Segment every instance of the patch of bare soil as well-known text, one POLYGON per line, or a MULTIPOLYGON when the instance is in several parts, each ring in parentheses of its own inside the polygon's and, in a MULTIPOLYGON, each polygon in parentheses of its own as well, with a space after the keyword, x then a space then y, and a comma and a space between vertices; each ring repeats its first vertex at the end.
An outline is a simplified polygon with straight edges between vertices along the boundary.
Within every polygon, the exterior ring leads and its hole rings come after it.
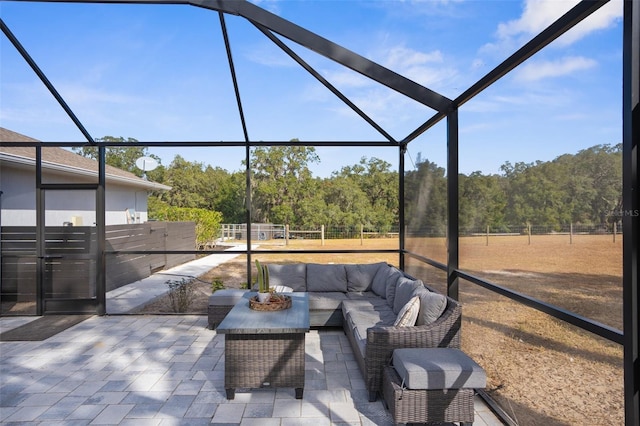
MULTIPOLYGON (((460 300, 463 304, 462 349, 486 370, 488 378, 487 391, 519 425, 624 425, 623 386, 623 347, 484 289, 461 279, 460 284, 460 300)), ((615 328, 622 329, 622 262, 621 241, 612 241, 611 236, 575 236, 572 242, 565 236, 533 236, 530 244, 526 237, 491 237, 488 244, 484 238, 467 238, 460 241, 460 265, 463 270, 502 286, 615 328)), ((439 291, 446 291, 446 276, 444 272, 426 266, 412 265, 408 272, 434 285, 439 291)), ((431 252, 437 260, 446 260, 443 241, 415 241, 414 250, 431 252)))
POLYGON ((622 347, 554 319, 540 312, 506 300, 492 300, 495 296, 473 294, 477 289, 470 289, 464 288, 462 349, 480 364, 487 372, 488 381, 486 390, 517 423, 523 425, 624 425, 623 402, 622 347))
MULTIPOLYGON (((622 347, 465 281, 460 281, 460 299, 463 304, 462 349, 486 370, 488 378, 487 391, 519 425, 624 425, 622 347)), ((533 237, 531 244, 516 237, 490 240, 488 247, 484 239, 461 240, 460 265, 464 270, 493 282, 616 328, 622 329, 621 241, 613 242, 605 237, 584 237, 574 240, 572 244, 560 237, 533 237)), ((246 258, 241 256, 208 272, 197 285, 199 297, 191 306, 190 313, 206 314, 212 280, 221 280, 225 288, 246 288, 246 258)), ((373 258, 368 255, 270 255, 259 255, 260 261, 271 262, 363 263, 381 261, 397 264, 397 256, 383 255, 373 258)), ((437 269, 408 262, 408 272, 443 292, 446 288, 446 275, 437 269)), ((413 251, 430 253, 435 260, 444 261, 443 241, 431 239, 425 242, 411 241, 413 251)), ((144 313, 172 312, 164 298, 144 308, 144 313)), ((347 241, 342 243, 333 241, 324 249, 359 248, 359 242, 347 241)), ((376 249, 397 248, 397 242, 378 240, 376 249)), ((308 241, 297 241, 301 249, 320 249, 308 241)))
MULTIPOLYGON (((247 279, 246 276, 246 258, 243 256, 227 262, 213 269, 201 276, 191 282, 194 289, 194 298, 189 307, 184 313, 189 314, 199 314, 206 315, 208 307, 208 299, 213 290, 213 282, 216 281, 222 282, 223 288, 246 288, 247 279)), ((176 313, 172 307, 170 296, 167 295, 147 305, 139 311, 140 313, 147 314, 155 314, 176 313)))

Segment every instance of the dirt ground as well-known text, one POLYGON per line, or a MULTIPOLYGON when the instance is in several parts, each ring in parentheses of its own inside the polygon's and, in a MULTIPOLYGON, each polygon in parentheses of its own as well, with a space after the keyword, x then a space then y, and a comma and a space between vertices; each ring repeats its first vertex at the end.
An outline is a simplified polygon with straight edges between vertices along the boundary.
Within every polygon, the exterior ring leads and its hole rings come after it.
MULTIPOLYGON (((463 304, 462 349, 486 369, 488 378, 487 391, 518 425, 624 425, 622 347, 467 282, 460 281, 460 299, 463 304)), ((490 237, 489 242, 483 237, 462 239, 460 245, 460 266, 467 272, 618 329, 622 329, 622 240, 612 241, 611 236, 576 236, 570 241, 568 236, 533 236, 530 242, 526 237, 490 237)), ((244 288, 247 282, 246 257, 241 256, 204 274, 196 284, 198 296, 188 311, 206 315, 212 280, 221 281, 225 288, 244 288)), ((266 253, 254 256, 264 263, 274 262, 361 263, 384 261, 398 265, 396 254, 330 254, 270 255, 266 253)), ((362 248, 397 249, 397 239, 358 241, 349 240, 327 241, 325 248, 313 240, 292 242, 289 249, 355 249, 362 248)), ((441 291, 446 288, 445 273, 408 260, 406 271, 441 291)), ((444 239, 411 240, 407 248, 424 253, 438 261, 445 261, 444 239)), ((144 308, 144 313, 161 313, 172 312, 166 297, 144 308)))

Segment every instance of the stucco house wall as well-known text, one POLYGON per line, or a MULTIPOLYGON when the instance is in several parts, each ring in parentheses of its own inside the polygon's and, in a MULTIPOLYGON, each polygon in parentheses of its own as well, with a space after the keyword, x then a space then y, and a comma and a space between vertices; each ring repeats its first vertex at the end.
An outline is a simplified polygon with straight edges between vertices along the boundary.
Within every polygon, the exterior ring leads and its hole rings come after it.
MULTIPOLYGON (((35 149, 26 147, 0 147, 0 226, 36 226, 35 149)), ((112 225, 132 223, 143 223, 148 220, 147 205, 148 193, 153 190, 170 190, 168 186, 144 180, 131 173, 112 167, 107 167, 106 173, 105 210, 106 225, 112 225)), ((95 223, 95 192, 91 190, 46 190, 45 195, 45 222, 46 226, 77 225, 91 226, 95 223)), ((42 179, 44 183, 97 183, 97 162, 60 148, 52 147, 43 149, 43 158, 42 179)), ((19 142, 36 140, 0 127, 0 141, 19 142)))

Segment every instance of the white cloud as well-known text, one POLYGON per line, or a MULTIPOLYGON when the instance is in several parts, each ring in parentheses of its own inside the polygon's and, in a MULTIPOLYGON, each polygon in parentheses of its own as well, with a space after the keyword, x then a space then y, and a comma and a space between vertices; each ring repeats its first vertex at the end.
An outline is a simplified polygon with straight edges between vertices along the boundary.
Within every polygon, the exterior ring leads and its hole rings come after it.
MULTIPOLYGON (((576 0, 525 0, 522 15, 516 19, 498 24, 496 32, 496 42, 486 44, 480 49, 481 53, 509 53, 520 47, 555 21, 580 2, 576 0)), ((566 33, 557 40, 555 45, 560 47, 569 45, 585 37, 594 32, 608 28, 616 24, 621 20, 623 13, 623 1, 613 0, 606 4, 566 33)))
POLYGON ((622 20, 623 14, 623 1, 617 0, 612 0, 597 11, 591 15, 568 32, 558 41, 563 44, 568 45, 584 37, 593 32, 611 27, 622 20))
POLYGON ((444 59, 442 52, 438 50, 430 52, 421 52, 402 46, 397 46, 388 50, 381 54, 382 58, 379 61, 382 65, 426 87, 435 90, 442 89, 446 82, 447 87, 451 85, 451 81, 458 75, 458 71, 452 67, 443 65, 444 59))
MULTIPOLYGON (((441 65, 443 61, 443 54, 439 51, 424 53, 400 45, 392 48, 377 52, 373 61, 426 87, 432 88, 444 80, 458 74, 456 70, 441 65)), ((322 73, 330 82, 338 87, 363 88, 376 87, 377 83, 355 72, 341 67, 330 71, 326 70, 322 73)))
POLYGON ((572 101, 571 90, 560 90, 552 89, 546 90, 538 89, 536 92, 523 90, 519 92, 510 91, 509 94, 482 94, 465 104, 462 108, 463 113, 472 113, 493 114, 497 117, 496 113, 503 114, 508 118, 512 113, 514 117, 523 112, 543 111, 547 115, 550 107, 556 110, 564 110, 572 101))
POLYGON ((439 50, 424 52, 407 47, 402 43, 391 46, 384 43, 377 46, 375 51, 368 55, 372 60, 393 71, 423 86, 436 91, 451 87, 459 74, 458 70, 449 65, 445 65, 445 59, 443 53, 439 50))
POLYGON ((324 70, 322 73, 325 78, 334 86, 340 88, 361 88, 373 86, 373 83, 369 79, 358 73, 345 68, 338 68, 334 70, 324 70))
POLYGON ((438 50, 429 53, 419 52, 402 46, 398 46, 390 49, 384 62, 385 66, 392 68, 397 68, 402 69, 426 64, 427 63, 443 63, 443 58, 442 53, 438 50))
POLYGON ((567 57, 552 61, 537 61, 527 62, 515 71, 515 78, 520 81, 528 81, 526 82, 537 81, 546 78, 557 77, 592 68, 598 65, 596 61, 585 57, 577 56, 575 57, 567 57))
POLYGON ((552 0, 526 0, 523 13, 520 18, 504 23, 498 24, 497 35, 499 39, 507 39, 524 34, 533 35, 540 32, 578 3, 578 0, 568 0, 564 1, 552 0))

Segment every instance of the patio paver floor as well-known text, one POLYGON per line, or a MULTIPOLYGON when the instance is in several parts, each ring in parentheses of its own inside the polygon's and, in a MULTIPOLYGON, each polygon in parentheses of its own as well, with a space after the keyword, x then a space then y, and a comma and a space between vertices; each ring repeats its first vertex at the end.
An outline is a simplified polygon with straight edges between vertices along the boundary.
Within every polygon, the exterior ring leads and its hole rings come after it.
MULTIPOLYGON (((156 316, 123 315, 119 316, 95 316, 53 337, 41 342, 0 342, 0 422, 4 424, 91 425, 100 424, 137 425, 214 424, 249 425, 391 425, 391 419, 381 400, 370 403, 348 341, 340 329, 312 330, 306 338, 306 380, 303 400, 295 400, 293 389, 238 389, 234 400, 226 401, 224 387, 224 336, 206 328, 207 316, 160 315, 156 316)), ((502 425, 479 399, 476 405, 476 425, 502 425)), ((17 326, 28 319, 6 317, 0 319, 2 330, 17 326)))

